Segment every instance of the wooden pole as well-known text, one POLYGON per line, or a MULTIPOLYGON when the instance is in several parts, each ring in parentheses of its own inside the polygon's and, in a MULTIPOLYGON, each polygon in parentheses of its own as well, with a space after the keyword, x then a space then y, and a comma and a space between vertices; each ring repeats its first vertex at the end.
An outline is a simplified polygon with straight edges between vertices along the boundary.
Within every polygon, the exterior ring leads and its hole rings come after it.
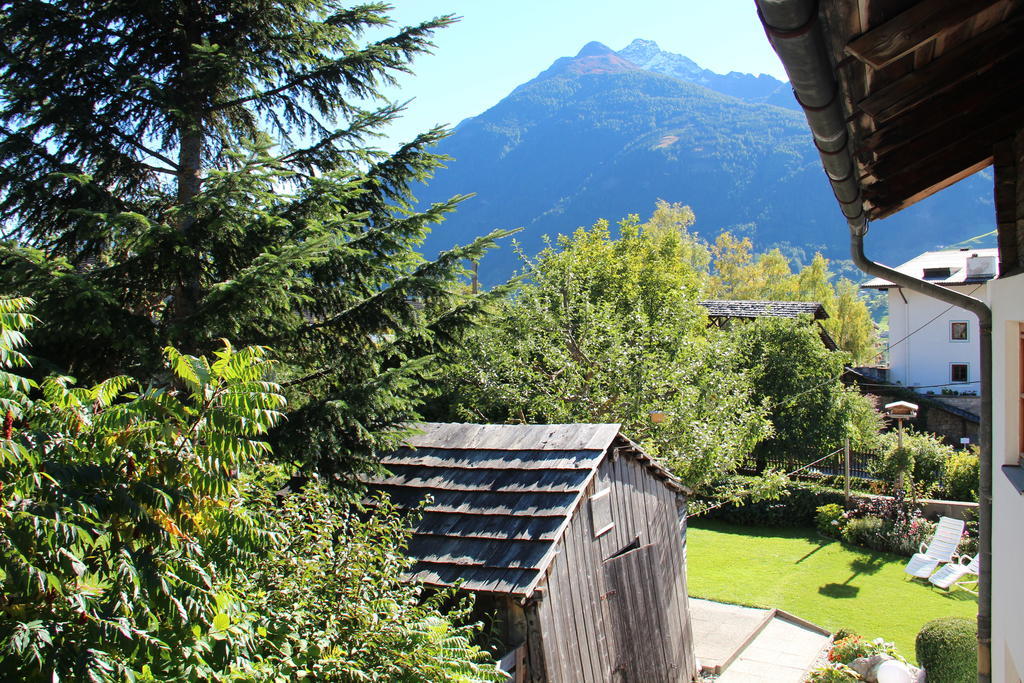
POLYGON ((850 440, 847 436, 844 441, 844 492, 846 503, 850 504, 851 495, 850 491, 851 487, 850 477, 851 455, 850 440))

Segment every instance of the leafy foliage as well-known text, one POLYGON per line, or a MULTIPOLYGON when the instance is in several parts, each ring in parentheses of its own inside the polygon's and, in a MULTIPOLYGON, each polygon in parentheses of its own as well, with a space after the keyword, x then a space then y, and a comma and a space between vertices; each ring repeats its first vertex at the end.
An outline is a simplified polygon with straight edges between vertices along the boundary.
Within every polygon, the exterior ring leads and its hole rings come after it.
POLYGON ((365 454, 393 442, 395 424, 413 419, 431 354, 453 340, 479 313, 481 302, 459 286, 464 259, 478 259, 492 241, 486 237, 425 262, 415 251, 429 230, 459 203, 461 196, 411 211, 409 185, 426 179, 442 161, 426 149, 445 135, 432 129, 387 155, 368 144, 402 109, 384 100, 380 89, 431 48, 431 34, 453 20, 443 16, 366 43, 364 32, 383 31, 390 21, 383 3, 347 7, 334 0, 238 0, 158 4, 144 12, 128 0, 3 3, 0 40, 9 52, 0 67, 0 219, 13 240, 0 247, 0 292, 35 297, 43 327, 36 350, 63 371, 93 383, 120 372, 160 381, 163 347, 170 344, 189 354, 211 353, 225 336, 242 345, 271 345, 282 362, 278 371, 294 412, 275 436, 277 455, 329 474, 369 465, 365 454))
POLYGON ((847 522, 842 533, 843 541, 886 552, 909 556, 919 551, 919 546, 932 538, 935 525, 922 517, 920 507, 905 501, 905 489, 897 489, 892 497, 870 498, 859 498, 854 507, 846 513, 847 522))
POLYGON ((954 451, 954 452, 946 458, 942 475, 942 495, 949 500, 970 501, 978 502, 978 485, 980 472, 979 457, 977 453, 965 450, 954 451))
POLYGON ((858 674, 851 668, 847 665, 840 662, 827 662, 821 666, 817 667, 809 672, 807 680, 813 683, 846 683, 860 680, 858 674))
POLYGON ((621 238, 613 241, 606 221, 561 238, 528 263, 528 277, 511 296, 500 303, 493 325, 477 330, 447 368, 436 414, 457 419, 540 422, 617 422, 691 486, 713 481, 732 469, 765 432, 761 407, 750 400, 751 388, 724 333, 708 329, 703 309, 696 305, 698 278, 690 263, 695 256, 680 226, 640 226, 635 217, 620 223, 621 238), (667 418, 653 423, 652 412, 667 418))
POLYGON ((274 541, 259 517, 245 507, 235 473, 268 453, 262 437, 280 418, 284 400, 277 385, 264 379, 270 364, 258 346, 235 350, 225 343, 212 362, 167 349, 166 358, 179 390, 148 387, 132 392, 134 382, 122 375, 88 388, 75 387, 67 378, 50 376, 39 385, 40 398, 30 398, 28 382, 12 371, 25 360, 17 349, 24 343, 27 300, 0 299, 7 426, 0 445, 2 491, 0 565, 4 596, 0 626, 0 667, 10 675, 90 679, 123 678, 145 661, 163 676, 201 677, 229 654, 209 639, 217 628, 218 600, 226 583, 274 541))
POLYGON ((424 596, 420 585, 401 579, 412 562, 404 552, 410 536, 408 519, 385 500, 377 500, 370 515, 358 516, 351 505, 342 505, 315 480, 306 483, 300 491, 275 499, 265 488, 260 503, 265 512, 274 516, 278 533, 287 541, 277 552, 262 559, 240 587, 240 593, 255 596, 249 603, 250 617, 267 636, 253 671, 272 672, 281 681, 307 676, 330 680, 392 681, 418 682, 503 680, 489 656, 473 644, 479 625, 467 625, 471 606, 469 599, 456 600, 452 590, 424 596))
POLYGON ((772 436, 757 446, 760 453, 783 453, 793 448, 825 454, 841 446, 844 436, 850 436, 855 447, 875 436, 878 423, 868 399, 852 390, 844 388, 840 379, 844 368, 845 354, 831 352, 823 345, 815 327, 805 320, 762 318, 732 328, 741 359, 739 366, 747 371, 755 387, 755 400, 767 405, 774 430, 772 436))
MULTIPOLYGON (((816 524, 817 509, 822 506, 831 504, 842 506, 845 501, 843 491, 804 482, 790 481, 784 485, 778 496, 757 500, 731 502, 708 512, 707 517, 742 525, 759 526, 812 527, 816 524)), ((737 486, 750 487, 756 483, 756 478, 748 477, 734 477, 740 482, 737 486)), ((715 488, 736 486, 727 482, 719 482, 715 488)))
POLYGON ((864 680, 849 664, 860 658, 867 658, 877 655, 886 655, 902 662, 907 663, 905 659, 901 656, 893 643, 880 638, 869 641, 857 635, 850 635, 840 639, 836 638, 827 655, 828 660, 826 664, 811 671, 807 680, 820 683, 864 680))
POLYGON ((847 664, 860 657, 869 657, 876 654, 886 654, 895 657, 899 656, 892 642, 887 642, 880 638, 873 641, 869 641, 856 634, 842 639, 835 642, 829 652, 828 657, 829 661, 846 663, 847 664))
POLYGON ((716 239, 712 248, 714 270, 707 284, 707 298, 794 301, 814 301, 822 304, 829 316, 820 323, 841 349, 849 353, 856 362, 869 363, 878 355, 879 340, 866 300, 861 297, 858 286, 847 278, 836 278, 829 268, 829 261, 819 253, 815 254, 811 262, 797 272, 793 272, 791 260, 777 248, 758 254, 753 253, 753 244, 748 237, 739 238, 724 231, 716 239))
POLYGON ((409 523, 383 500, 367 520, 357 518, 351 508, 315 485, 277 504, 265 473, 269 447, 262 437, 281 418, 284 400, 278 385, 265 379, 273 366, 259 346, 235 350, 225 342, 212 361, 166 349, 167 367, 178 388, 147 387, 132 392, 134 381, 120 376, 85 389, 63 377, 48 377, 38 388, 19 374, 26 362, 24 330, 32 323, 26 299, 0 299, 0 389, 6 417, 0 447, 0 545, 0 671, 6 678, 94 680, 202 680, 231 678, 284 681, 307 675, 344 680, 495 681, 493 662, 470 641, 477 627, 465 624, 469 604, 450 610, 448 593, 422 599, 419 585, 402 581, 409 523))
POLYGON ((872 473, 887 481, 894 482, 901 477, 906 477, 905 488, 916 483, 929 495, 941 495, 943 487, 943 474, 946 470, 947 464, 955 452, 953 448, 945 444, 939 437, 925 432, 917 432, 912 429, 905 429, 903 437, 903 451, 899 449, 899 434, 892 430, 879 436, 880 455, 869 464, 872 473))
POLYGON ((815 525, 819 533, 828 536, 838 538, 841 534, 845 525, 846 520, 842 506, 834 503, 830 503, 816 508, 815 525))

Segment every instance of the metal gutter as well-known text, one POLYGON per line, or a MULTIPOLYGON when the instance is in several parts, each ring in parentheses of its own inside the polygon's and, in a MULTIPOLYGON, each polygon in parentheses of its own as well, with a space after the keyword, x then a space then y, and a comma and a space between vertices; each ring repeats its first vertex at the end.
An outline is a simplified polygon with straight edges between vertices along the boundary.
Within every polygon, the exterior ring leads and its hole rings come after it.
POLYGON ((849 225, 851 236, 851 255, 855 264, 864 272, 887 280, 897 285, 967 310, 977 315, 980 326, 980 379, 981 413, 980 417, 979 548, 980 559, 978 625, 979 683, 989 683, 991 678, 991 584, 992 472, 992 359, 991 310, 983 301, 905 274, 868 259, 864 252, 864 237, 868 229, 859 180, 850 148, 845 119, 839 99, 839 85, 835 77, 819 20, 817 0, 756 0, 759 16, 769 40, 782 61, 797 99, 804 111, 823 165, 837 200, 849 225))
POLYGON ((864 212, 860 186, 848 144, 848 135, 839 96, 839 87, 832 71, 824 38, 818 23, 818 5, 816 0, 757 0, 759 16, 770 42, 783 63, 796 98, 803 110, 834 194, 852 230, 866 233, 867 220, 864 212))

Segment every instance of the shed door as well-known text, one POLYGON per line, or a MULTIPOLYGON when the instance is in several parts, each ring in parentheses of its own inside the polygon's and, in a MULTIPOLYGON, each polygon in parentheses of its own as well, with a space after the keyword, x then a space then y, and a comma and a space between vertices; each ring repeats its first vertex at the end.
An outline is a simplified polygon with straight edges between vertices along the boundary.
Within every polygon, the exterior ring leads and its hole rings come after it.
POLYGON ((606 602, 614 631, 613 680, 634 683, 680 680, 682 671, 674 653, 679 650, 678 644, 666 643, 669 632, 664 611, 669 597, 660 594, 657 572, 655 546, 649 544, 607 560, 604 564, 607 591, 606 602))

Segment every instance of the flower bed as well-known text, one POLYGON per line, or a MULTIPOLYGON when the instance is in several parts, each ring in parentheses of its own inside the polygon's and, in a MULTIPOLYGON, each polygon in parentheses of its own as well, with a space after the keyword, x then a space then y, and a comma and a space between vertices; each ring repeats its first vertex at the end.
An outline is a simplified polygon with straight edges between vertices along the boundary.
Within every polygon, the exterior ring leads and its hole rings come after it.
POLYGON ((900 668, 909 673, 912 679, 917 677, 918 669, 910 664, 902 657, 893 643, 880 638, 869 641, 860 636, 850 634, 835 640, 828 653, 828 663, 811 671, 807 680, 816 683, 826 683, 869 680, 876 681, 880 669, 900 668))
MULTIPOLYGON (((907 501, 902 491, 896 491, 895 496, 882 498, 858 498, 850 509, 844 510, 839 504, 827 504, 817 508, 815 521, 818 531, 824 535, 839 539, 851 544, 876 550, 910 556, 917 552, 920 546, 929 542, 934 534, 935 524, 922 516, 920 506, 907 501)), ((970 533, 977 525, 967 524, 959 550, 961 554, 970 555, 976 552, 976 533, 970 533)))

